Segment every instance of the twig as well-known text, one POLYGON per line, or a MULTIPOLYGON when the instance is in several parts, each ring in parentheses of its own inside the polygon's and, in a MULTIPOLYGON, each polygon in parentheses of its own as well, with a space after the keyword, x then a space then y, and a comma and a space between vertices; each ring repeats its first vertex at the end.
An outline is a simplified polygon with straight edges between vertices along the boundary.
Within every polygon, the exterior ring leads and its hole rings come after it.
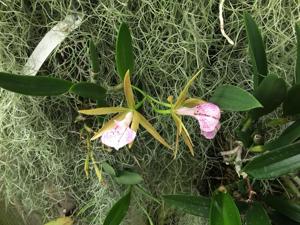
POLYGON ((235 44, 231 38, 227 35, 224 29, 224 25, 223 12, 223 7, 225 0, 220 0, 219 9, 219 15, 220 25, 220 29, 222 34, 231 45, 234 45, 235 44))

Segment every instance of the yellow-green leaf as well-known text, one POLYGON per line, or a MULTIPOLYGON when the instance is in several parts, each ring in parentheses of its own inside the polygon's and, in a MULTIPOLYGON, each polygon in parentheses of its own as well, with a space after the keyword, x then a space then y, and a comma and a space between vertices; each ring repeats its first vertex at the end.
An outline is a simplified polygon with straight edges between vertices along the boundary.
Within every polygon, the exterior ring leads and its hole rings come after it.
POLYGON ((84 110, 79 110, 79 113, 87 115, 104 115, 108 114, 119 113, 129 111, 129 109, 128 108, 120 107, 103 107, 101 108, 90 109, 84 110))
POLYGON ((47 223, 47 224, 44 225, 73 225, 73 220, 69 217, 61 217, 63 218, 59 218, 47 223))
POLYGON ((172 149, 170 145, 166 142, 156 130, 148 121, 145 117, 138 112, 137 112, 140 118, 140 123, 154 138, 158 141, 165 146, 170 149, 172 149))
POLYGON ((135 107, 135 102, 133 93, 131 85, 130 76, 129 70, 127 70, 127 71, 124 78, 124 92, 128 106, 129 108, 134 109, 135 107))
POLYGON ((177 128, 176 135, 175 149, 174 152, 174 158, 176 158, 178 150, 179 140, 180 134, 181 136, 182 128, 182 122, 180 118, 174 113, 172 113, 172 116, 175 122, 177 128))
POLYGON ((183 124, 183 130, 182 135, 185 143, 188 147, 190 151, 190 153, 194 156, 193 144, 188 132, 183 124))
POLYGON ((186 99, 183 103, 183 106, 186 107, 192 108, 198 105, 207 102, 199 98, 188 98, 190 99, 186 99))
POLYGON ((122 113, 120 114, 119 114, 114 117, 103 125, 101 129, 97 132, 95 134, 91 139, 92 140, 96 140, 94 139, 100 138, 105 131, 113 128, 115 124, 115 120, 121 120, 125 117, 126 113, 122 113))
POLYGON ((185 101, 189 88, 194 81, 198 76, 201 73, 202 69, 196 73, 187 84, 182 91, 179 96, 175 104, 174 103, 174 108, 176 108, 182 105, 183 102, 185 101))
MULTIPOLYGON (((131 129, 136 132, 137 132, 137 131, 139 127, 140 122, 140 118, 137 112, 138 111, 134 111, 133 113, 133 117, 131 125, 131 129)), ((133 144, 133 142, 129 144, 129 148, 131 148, 133 144)))

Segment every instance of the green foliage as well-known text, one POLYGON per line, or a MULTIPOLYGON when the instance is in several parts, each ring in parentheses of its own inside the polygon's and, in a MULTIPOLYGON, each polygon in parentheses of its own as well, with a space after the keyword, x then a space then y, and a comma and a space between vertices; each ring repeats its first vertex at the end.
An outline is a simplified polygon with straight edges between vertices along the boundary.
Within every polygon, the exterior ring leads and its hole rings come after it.
POLYGON ((271 225, 270 219, 269 218, 265 210, 261 204, 259 203, 253 203, 253 204, 247 212, 246 215, 246 225, 271 225))
POLYGON ((295 82, 296 84, 300 84, 300 25, 298 24, 295 25, 295 26, 297 41, 297 52, 296 71, 295 82))
POLYGON ((116 64, 118 73, 120 78, 123 80, 125 76, 125 74, 129 69, 130 74, 133 74, 134 64, 134 57, 132 44, 132 40, 129 28, 126 23, 122 23, 119 29, 119 30, 116 47, 116 64))
POLYGON ((267 196, 269 197, 265 198, 265 201, 267 204, 278 212, 282 214, 295 221, 300 223, 300 201, 298 200, 290 200, 285 198, 281 196, 267 196))
POLYGON ((58 218, 44 225, 73 225, 73 220, 69 217, 60 217, 62 218, 58 218))
POLYGON ((299 102, 300 96, 300 84, 296 84, 288 90, 287 96, 284 102, 283 103, 283 110, 284 114, 288 116, 293 115, 299 114, 300 112, 299 102))
POLYGON ((1 201, 0 204, 0 224, 3 225, 27 225, 27 224, 23 219, 19 212, 18 213, 18 208, 14 207, 11 205, 7 205, 5 202, 1 201))
POLYGON ((232 198, 228 193, 218 192, 216 193, 215 193, 212 199, 210 208, 209 225, 242 225, 241 220, 239 212, 232 198))
POLYGON ((92 70, 93 75, 99 74, 100 70, 100 62, 98 56, 97 50, 95 45, 93 39, 90 39, 89 42, 89 57, 90 63, 92 70))
POLYGON ((131 185, 138 184, 142 182, 143 180, 143 178, 137 173, 129 171, 121 171, 120 174, 119 172, 115 178, 116 182, 120 184, 131 185))
POLYGON ((71 88, 72 84, 71 82, 60 79, 43 76, 39 76, 35 77, 31 76, 17 75, 6 73, 0 72, 0 87, 10 91, 26 95, 39 96, 54 96, 63 94, 67 92, 71 88))
POLYGON ((104 171, 105 172, 110 175, 115 177, 116 176, 116 172, 112 166, 105 162, 101 164, 102 168, 104 171))
POLYGON ((186 195, 180 194, 182 195, 164 195, 162 196, 165 203, 170 206, 183 211, 189 214, 191 214, 197 216, 208 218, 209 216, 209 210, 210 204, 211 202, 209 198, 200 196, 194 196, 186 195))
POLYGON ((258 108, 254 109, 250 112, 251 118, 256 119, 275 110, 283 101, 285 98, 287 93, 287 89, 285 81, 281 78, 276 77, 278 76, 272 75, 267 75, 262 81, 254 92, 254 95, 257 99, 263 106, 263 108, 258 108))
POLYGON ((102 87, 96 84, 92 83, 82 82, 74 84, 71 82, 61 79, 54 78, 46 76, 31 76, 17 75, 0 72, 0 87, 10 91, 26 95, 37 96, 55 96, 63 94, 69 92, 73 93, 85 98, 89 98, 105 104, 105 100, 106 90, 102 87))
POLYGON ((110 210, 106 217, 103 225, 119 225, 122 221, 126 215, 129 208, 130 201, 131 197, 131 188, 130 191, 124 196, 114 204, 114 205, 110 210))
POLYGON ((247 174, 256 179, 268 179, 275 178, 288 173, 293 172, 300 168, 299 159, 300 161, 300 143, 294 143, 274 150, 261 155, 255 158, 246 165, 243 169, 247 174))
POLYGON ((238 87, 230 85, 224 85, 217 88, 214 93, 210 100, 212 102, 218 105, 222 110, 229 111, 247 111, 254 108, 262 107, 262 106, 258 100, 252 95, 246 91, 238 87))
POLYGON ((265 48, 259 29, 257 25, 253 19, 248 13, 244 13, 244 20, 246 28, 247 33, 247 37, 249 44, 249 49, 252 62, 254 75, 253 74, 254 90, 256 90, 257 89, 260 83, 264 77, 268 75, 267 59, 266 57, 265 48))
POLYGON ((106 90, 102 87, 96 84, 92 83, 84 82, 79 82, 81 83, 77 83, 72 86, 69 91, 82 97, 105 102, 106 90))
POLYGON ((277 148, 282 147, 289 144, 293 143, 295 141, 300 138, 300 120, 298 120, 294 122, 294 123, 284 130, 284 132, 276 139, 266 144, 262 147, 264 151, 265 150, 273 150, 277 148))

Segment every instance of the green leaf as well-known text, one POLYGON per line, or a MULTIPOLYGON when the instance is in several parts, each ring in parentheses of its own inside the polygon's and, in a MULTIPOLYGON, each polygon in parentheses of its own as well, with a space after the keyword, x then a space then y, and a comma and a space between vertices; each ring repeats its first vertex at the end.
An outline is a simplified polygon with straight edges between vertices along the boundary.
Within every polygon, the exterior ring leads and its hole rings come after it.
POLYGON ((263 146, 263 150, 273 150, 277 148, 282 147, 289 144, 293 143, 295 141, 300 138, 300 120, 298 120, 294 122, 294 123, 284 130, 284 132, 276 139, 275 140, 268 143, 263 146))
POLYGON ((106 90, 102 87, 96 84, 92 83, 84 82, 74 84, 70 89, 70 92, 78 95, 85 98, 89 98, 95 100, 100 100, 104 102, 105 102, 106 90))
POLYGON ((259 102, 263 105, 263 108, 258 108, 254 109, 250 112, 251 118, 256 119, 271 112, 277 108, 284 100, 286 96, 287 92, 287 89, 285 81, 281 78, 276 77, 278 76, 272 75, 267 75, 262 81, 258 87, 254 92, 254 95, 259 102))
POLYGON ((246 28, 247 36, 251 58, 251 59, 253 66, 254 74, 253 78, 254 84, 254 90, 258 87, 264 76, 267 76, 268 72, 267 61, 265 50, 265 47, 262 38, 261 34, 257 25, 253 19, 248 13, 244 13, 244 20, 246 28))
POLYGON ((296 24, 295 28, 296 32, 297 42, 297 53, 296 68, 296 84, 300 84, 300 25, 298 24, 296 24))
POLYGON ((71 225, 73 224, 73 220, 69 217, 60 217, 62 218, 58 218, 44 225, 71 225))
POLYGON ((222 110, 229 111, 246 111, 255 108, 262 107, 262 106, 258 100, 252 95, 246 91, 238 87, 230 85, 224 85, 217 88, 210 100, 210 102, 212 102, 218 105, 222 110))
POLYGON ((273 225, 298 225, 300 224, 296 222, 283 215, 276 211, 275 211, 271 213, 270 214, 270 215, 272 222, 273 225))
POLYGON ((288 173, 296 171, 300 168, 300 143, 294 143, 274 150, 261 155, 255 158, 246 165, 243 170, 245 172, 251 176, 256 179, 266 179, 275 178, 288 173))
POLYGON ((1 200, 0 203, 0 224, 3 225, 27 225, 27 223, 24 219, 19 211, 20 210, 19 207, 15 207, 14 205, 8 204, 5 202, 1 200))
POLYGON ((210 208, 209 225, 241 225, 241 221, 239 212, 232 198, 228 193, 219 192, 214 195, 212 199, 210 208))
POLYGON ((115 177, 116 182, 120 184, 132 185, 141 183, 143 180, 143 178, 137 173, 129 171, 123 171, 118 174, 117 173, 117 177, 115 177))
POLYGON ((120 27, 117 40, 116 51, 116 60, 117 70, 120 78, 123 80, 128 69, 131 75, 132 73, 133 75, 134 63, 134 57, 133 53, 132 40, 129 28, 128 27, 125 23, 122 23, 120 27))
POLYGON ((93 41, 93 39, 90 39, 89 42, 89 54, 90 64, 92 69, 93 75, 98 74, 100 71, 100 62, 98 56, 96 47, 93 41))
POLYGON ((117 202, 115 204, 110 210, 107 216, 106 217, 103 225, 118 225, 121 223, 125 216, 128 210, 130 202, 131 196, 131 190, 117 202))
POLYGON ((199 196, 194 196, 179 194, 181 195, 163 195, 162 197, 165 203, 168 205, 183 211, 186 213, 191 214, 197 216, 208 218, 209 216, 210 199, 205 197, 199 196))
POLYGON ((280 213, 295 221, 300 223, 300 201, 293 200, 289 200, 281 196, 269 196, 264 199, 267 204, 271 207, 276 210, 280 213))
POLYGON ((246 225, 271 225, 270 219, 269 218, 265 210, 262 205, 258 203, 254 203, 247 212, 246 215, 246 225))
POLYGON ((292 115, 299 114, 300 112, 299 102, 300 96, 300 84, 297 84, 290 88, 287 94, 287 96, 284 102, 283 103, 283 111, 285 115, 292 115))
POLYGON ((50 77, 42 76, 31 76, 17 75, 1 72, 0 73, 0 87, 7 90, 21 94, 35 96, 54 96, 63 94, 67 92, 71 88, 72 84, 71 82, 64 80, 50 77))
POLYGON ((107 163, 105 162, 104 161, 101 165, 103 170, 104 170, 104 172, 114 177, 116 176, 116 173, 113 167, 107 163))

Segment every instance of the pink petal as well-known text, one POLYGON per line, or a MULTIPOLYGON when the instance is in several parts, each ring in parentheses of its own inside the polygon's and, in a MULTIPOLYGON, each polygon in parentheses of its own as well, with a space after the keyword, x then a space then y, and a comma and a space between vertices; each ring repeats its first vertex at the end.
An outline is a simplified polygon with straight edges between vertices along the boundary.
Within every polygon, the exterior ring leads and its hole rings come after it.
POLYGON ((133 142, 136 136, 136 132, 126 126, 119 126, 119 124, 115 124, 117 125, 112 129, 105 132, 103 134, 101 138, 101 142, 106 145, 110 147, 112 147, 118 150, 123 147, 132 142, 133 142))
POLYGON ((219 124, 219 120, 212 117, 199 115, 200 116, 197 116, 198 121, 200 126, 200 129, 205 132, 209 132, 214 131, 218 124, 219 124))
POLYGON ((114 148, 117 150, 123 147, 128 144, 133 142, 136 136, 136 132, 129 128, 132 118, 133 115, 132 112, 128 112, 122 121, 115 121, 115 127, 111 129, 104 132, 101 137, 101 142, 106 145, 114 148))
POLYGON ((197 115, 205 115, 211 117, 212 117, 219 120, 221 116, 221 114, 220 110, 218 106, 212 103, 202 103, 204 104, 199 104, 199 105, 194 108, 196 108, 195 113, 197 115))
POLYGON ((179 115, 184 115, 191 116, 195 116, 195 108, 182 107, 178 109, 177 108, 176 113, 179 115))
POLYGON ((218 125, 215 130, 214 130, 210 132, 206 132, 202 130, 201 129, 201 134, 207 139, 213 139, 217 133, 220 128, 221 125, 219 123, 218 125))

